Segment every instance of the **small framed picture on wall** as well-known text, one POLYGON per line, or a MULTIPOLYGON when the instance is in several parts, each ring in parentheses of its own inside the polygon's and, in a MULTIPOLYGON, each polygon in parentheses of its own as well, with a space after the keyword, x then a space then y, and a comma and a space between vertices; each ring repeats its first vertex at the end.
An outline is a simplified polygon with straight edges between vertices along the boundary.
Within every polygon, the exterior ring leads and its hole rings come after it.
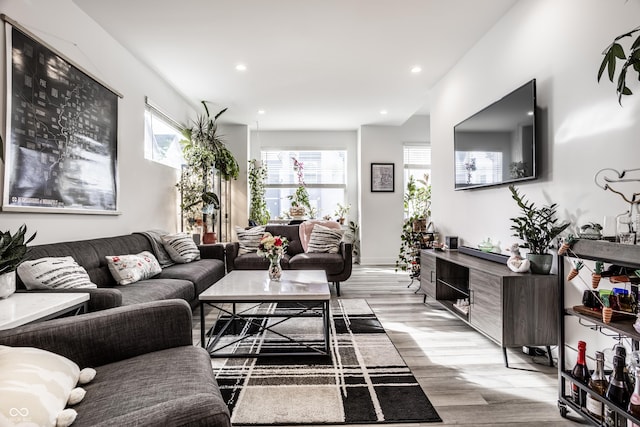
POLYGON ((394 173, 395 163, 371 163, 371 192, 394 192, 394 173))

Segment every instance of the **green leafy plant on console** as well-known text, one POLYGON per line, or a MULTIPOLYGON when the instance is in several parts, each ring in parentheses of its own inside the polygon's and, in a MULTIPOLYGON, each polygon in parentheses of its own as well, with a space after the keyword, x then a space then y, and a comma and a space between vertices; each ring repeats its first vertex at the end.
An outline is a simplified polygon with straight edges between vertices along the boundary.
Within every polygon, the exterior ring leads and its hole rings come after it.
POLYGON ((26 255, 28 250, 27 245, 35 238, 36 234, 35 231, 27 240, 25 237, 27 231, 27 227, 23 224, 13 236, 10 231, 0 232, 0 275, 14 271, 15 271, 26 255))

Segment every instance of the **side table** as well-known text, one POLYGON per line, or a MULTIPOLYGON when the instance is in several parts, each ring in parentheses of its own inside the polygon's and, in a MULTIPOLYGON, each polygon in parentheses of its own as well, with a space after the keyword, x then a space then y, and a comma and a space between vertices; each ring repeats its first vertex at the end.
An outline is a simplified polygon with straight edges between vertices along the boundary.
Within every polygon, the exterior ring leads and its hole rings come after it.
POLYGON ((0 330, 12 328, 34 322, 48 320, 69 313, 80 314, 87 311, 88 300, 90 296, 89 293, 26 292, 17 292, 5 299, 0 299, 0 330))

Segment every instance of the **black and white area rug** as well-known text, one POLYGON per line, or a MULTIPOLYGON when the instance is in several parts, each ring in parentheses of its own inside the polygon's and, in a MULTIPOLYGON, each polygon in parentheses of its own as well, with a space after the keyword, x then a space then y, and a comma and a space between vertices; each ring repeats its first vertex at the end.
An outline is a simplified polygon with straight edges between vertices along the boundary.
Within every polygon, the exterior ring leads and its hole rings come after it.
MULTIPOLYGON (((260 425, 396 423, 439 422, 440 418, 365 300, 332 300, 331 315, 331 356, 321 356, 212 359, 212 365, 224 398, 232 414, 231 422, 235 425, 260 425)), ((321 337, 321 319, 295 319, 289 326, 286 322, 278 326, 278 331, 292 335, 321 337)), ((252 336, 253 345, 271 342, 270 331, 252 336)))

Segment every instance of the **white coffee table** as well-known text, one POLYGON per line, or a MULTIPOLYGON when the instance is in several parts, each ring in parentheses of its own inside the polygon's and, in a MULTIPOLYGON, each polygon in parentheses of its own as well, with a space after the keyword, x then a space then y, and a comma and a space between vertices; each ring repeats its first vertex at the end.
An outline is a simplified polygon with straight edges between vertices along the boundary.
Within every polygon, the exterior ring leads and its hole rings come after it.
POLYGON ((280 281, 269 281, 267 270, 234 270, 199 295, 201 323, 201 345, 208 350, 212 357, 245 357, 315 355, 328 355, 330 338, 330 291, 325 271, 321 270, 284 270, 280 281), (322 317, 323 341, 320 346, 302 342, 274 329, 278 324, 306 317, 322 317), (263 353, 258 351, 242 352, 224 350, 234 346, 244 340, 264 332, 269 332, 280 338, 287 344, 293 344, 299 351, 281 351, 263 353), (206 334, 204 307, 205 303, 219 309, 218 323, 225 316, 225 323, 214 336, 213 332, 215 325, 211 328, 211 334, 206 334), (231 342, 225 342, 222 347, 217 347, 222 337, 230 328, 234 328, 240 321, 254 329, 250 334, 238 333, 231 342), (276 310, 268 311, 257 309, 262 304, 276 304, 279 303, 290 303, 286 309, 281 311, 276 310), (236 305, 250 303, 256 304, 237 312, 236 305), (274 322, 270 322, 270 318, 279 318, 274 322))
POLYGON ((70 312, 77 314, 82 312, 86 312, 87 304, 90 297, 90 293, 70 293, 48 292, 17 292, 6 298, 0 300, 0 330, 13 328, 19 326, 38 321, 42 321, 57 317, 70 312))

